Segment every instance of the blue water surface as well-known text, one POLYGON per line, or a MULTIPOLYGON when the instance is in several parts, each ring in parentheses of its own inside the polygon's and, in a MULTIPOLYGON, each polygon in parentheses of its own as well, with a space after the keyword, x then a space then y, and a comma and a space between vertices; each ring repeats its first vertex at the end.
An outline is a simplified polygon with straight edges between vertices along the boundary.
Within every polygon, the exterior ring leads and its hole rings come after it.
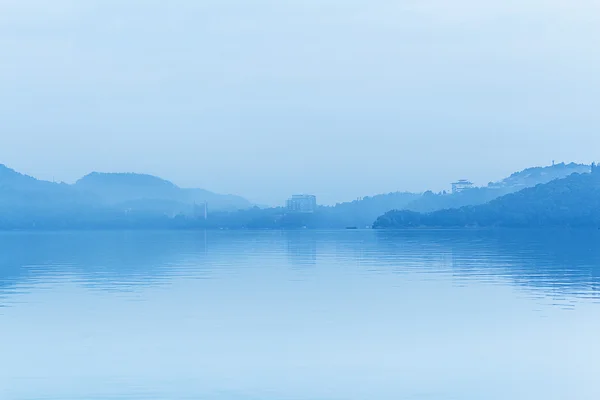
POLYGON ((358 230, 250 232, 0 232, 0 400, 165 399, 252 400, 491 399, 600 399, 600 231, 386 231, 358 230))

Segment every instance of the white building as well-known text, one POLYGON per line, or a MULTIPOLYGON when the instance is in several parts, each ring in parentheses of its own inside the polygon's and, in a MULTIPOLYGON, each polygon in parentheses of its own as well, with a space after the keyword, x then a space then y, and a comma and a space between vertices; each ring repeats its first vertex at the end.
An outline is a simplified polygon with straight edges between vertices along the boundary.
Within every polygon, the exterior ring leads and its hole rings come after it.
POLYGON ((293 195, 286 203, 288 211, 292 212, 311 213, 315 212, 317 208, 316 196, 312 195, 293 195))

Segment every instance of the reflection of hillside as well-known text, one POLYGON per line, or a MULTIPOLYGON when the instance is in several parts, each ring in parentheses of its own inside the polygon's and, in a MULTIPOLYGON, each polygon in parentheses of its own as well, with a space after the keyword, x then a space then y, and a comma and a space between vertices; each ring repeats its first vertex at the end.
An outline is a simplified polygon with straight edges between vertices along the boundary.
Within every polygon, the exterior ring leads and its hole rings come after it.
POLYGON ((310 231, 286 231, 285 235, 287 243, 287 253, 289 262, 294 266, 311 266, 317 264, 317 239, 315 233, 310 231))
POLYGON ((136 232, 0 233, 0 293, 64 277, 100 290, 130 290, 138 286, 161 284, 177 276, 210 278, 246 265, 259 269, 267 258, 272 265, 326 268, 329 263, 354 265, 364 272, 400 273, 415 272, 450 274, 456 279, 509 283, 554 296, 575 296, 596 297, 600 286, 600 231, 526 231, 522 230, 458 231, 439 230, 370 231, 280 231, 136 232))
MULTIPOLYGON (((210 278, 211 274, 218 274, 240 263, 253 264, 271 254, 285 254, 286 239, 281 232, 217 231, 84 231, 80 232, 42 232, 0 233, 0 290, 22 285, 31 285, 66 276, 83 284, 105 290, 128 290, 138 286, 157 285, 175 276, 200 276, 210 278)), ((290 246, 297 248, 295 262, 314 263, 316 259, 316 243, 300 239, 290 246)))
POLYGON ((148 284, 155 283, 168 275, 170 266, 184 262, 192 256, 196 258, 203 256, 205 243, 202 234, 186 235, 164 232, 57 232, 51 233, 5 233, 0 238, 0 287, 17 283, 24 280, 34 283, 55 275, 70 275, 90 285, 117 284, 125 285, 148 284))
POLYGON ((379 246, 388 253, 419 251, 424 254, 445 254, 449 257, 453 274, 460 277, 482 280, 504 279, 517 285, 543 291, 548 294, 577 296, 596 297, 600 284, 600 232, 584 230, 505 230, 457 231, 415 230, 400 232, 377 232, 379 246))

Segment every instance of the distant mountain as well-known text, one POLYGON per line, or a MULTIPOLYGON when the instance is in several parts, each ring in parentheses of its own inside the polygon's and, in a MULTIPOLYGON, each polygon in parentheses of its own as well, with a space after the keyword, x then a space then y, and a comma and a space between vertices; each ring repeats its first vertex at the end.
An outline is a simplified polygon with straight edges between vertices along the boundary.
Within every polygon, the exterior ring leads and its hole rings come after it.
POLYGON ((534 186, 538 184, 546 183, 556 179, 561 179, 575 173, 581 174, 590 172, 591 166, 584 164, 568 163, 570 164, 561 163, 543 167, 536 167, 528 168, 513 174, 499 182, 490 182, 488 185, 489 188, 496 188, 509 187, 517 189, 521 189, 534 186))
POLYGON ((105 174, 93 173, 83 178, 73 185, 44 181, 19 173, 4 165, 0 165, 0 229, 26 229, 133 228, 150 228, 169 227, 179 222, 182 216, 193 219, 204 213, 204 202, 208 203, 209 210, 235 210, 252 206, 247 200, 237 196, 216 194, 202 189, 182 189, 167 181, 150 175, 128 174, 105 174), (175 216, 181 217, 176 221, 175 216))
POLYGON ((3 164, 0 164, 0 188, 29 187, 33 187, 44 181, 39 181, 32 177, 19 173, 3 164))
MULTIPOLYGON (((391 210, 405 209, 426 212, 449 208, 457 208, 467 205, 477 205, 486 203, 504 195, 559 178, 563 178, 574 173, 590 171, 590 166, 581 164, 566 164, 562 163, 546 167, 536 167, 517 172, 497 183, 490 183, 488 187, 476 188, 453 194, 435 194, 430 191, 420 194, 405 192, 397 192, 366 197, 350 202, 339 203, 331 207, 320 207, 317 213, 300 216, 283 216, 275 222, 271 219, 259 219, 271 227, 279 225, 287 227, 294 226, 312 228, 335 228, 356 227, 363 228, 371 225, 376 218, 391 210)), ((259 222, 252 222, 252 226, 256 226, 259 222)))
POLYGON ((154 176, 148 175, 128 173, 102 173, 94 172, 85 176, 76 182, 74 186, 78 189, 96 194, 99 197, 105 202, 115 204, 132 200, 161 198, 164 199, 175 200, 179 193, 179 188, 170 182, 154 176))
POLYGON ((600 174, 597 170, 593 173, 581 174, 573 174, 565 178, 555 180, 500 197, 486 204, 475 206, 467 206, 455 209, 449 209, 426 213, 419 213, 407 210, 388 212, 377 219, 374 224, 374 228, 440 227, 589 227, 600 228, 600 174))
POLYGON ((185 189, 156 176, 128 173, 91 173, 72 185, 43 181, 19 173, 0 164, 0 229, 153 229, 158 228, 181 229, 285 229, 304 228, 325 229, 362 228, 375 222, 374 227, 438 226, 546 226, 567 225, 574 226, 595 225, 598 210, 595 174, 582 174, 577 172, 589 172, 590 166, 578 164, 558 164, 550 167, 529 168, 483 188, 468 189, 456 194, 412 193, 400 192, 378 195, 336 205, 318 207, 314 213, 295 213, 283 208, 260 209, 239 196, 217 194, 201 189, 185 189), (204 202, 208 203, 208 219, 204 218, 204 202))
POLYGON ((469 205, 478 205, 486 203, 504 195, 516 192, 526 188, 541 184, 547 183, 555 179, 559 179, 564 178, 574 173, 585 173, 590 172, 590 165, 570 163, 570 164, 561 163, 550 166, 529 168, 515 173, 499 182, 491 182, 485 187, 478 187, 451 194, 435 194, 431 192, 427 192, 421 197, 406 205, 405 209, 417 212, 430 212, 443 209, 458 208, 469 205))
POLYGON ((128 173, 102 173, 94 172, 78 180, 74 186, 82 192, 92 193, 107 204, 121 208, 160 209, 161 204, 165 206, 164 210, 174 213, 189 211, 194 203, 199 204, 207 202, 211 210, 234 210, 248 208, 252 206, 249 201, 239 196, 218 194, 202 189, 183 189, 169 181, 151 175, 128 173))
POLYGON ((59 227, 69 225, 83 214, 91 214, 98 205, 95 198, 88 194, 79 192, 69 185, 65 184, 38 180, 32 177, 21 174, 3 165, 0 165, 0 229, 26 229, 47 226, 59 227))
POLYGON ((0 190, 41 190, 45 189, 50 190, 56 190, 61 188, 65 188, 69 185, 63 185, 52 182, 39 180, 30 176, 22 174, 0 163, 0 190))
POLYGON ((22 209, 30 208, 41 209, 54 209, 62 207, 70 207, 77 204, 94 204, 93 197, 76 191, 70 185, 39 180, 27 175, 19 173, 12 169, 0 163, 0 211, 17 208, 22 209))

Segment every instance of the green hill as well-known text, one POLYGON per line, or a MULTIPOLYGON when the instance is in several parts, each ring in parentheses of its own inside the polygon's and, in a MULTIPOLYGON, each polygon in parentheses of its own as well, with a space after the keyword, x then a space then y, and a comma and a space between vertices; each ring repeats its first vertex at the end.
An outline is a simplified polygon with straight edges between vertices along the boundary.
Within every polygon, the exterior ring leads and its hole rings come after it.
POLYGON ((128 174, 107 174, 93 173, 83 178, 73 185, 44 181, 20 173, 0 164, 0 229, 67 229, 117 227, 134 228, 145 228, 168 227, 174 223, 172 216, 183 215, 192 218, 199 213, 199 204, 207 202, 210 210, 235 210, 252 206, 248 201, 238 196, 222 195, 199 189, 182 189, 170 182, 150 175, 128 174))
POLYGON ((573 174, 565 178, 555 180, 500 197, 486 204, 441 210, 428 213, 419 213, 408 210, 391 211, 379 217, 374 223, 373 228, 441 227, 595 227, 600 227, 600 172, 582 174, 573 174))
POLYGON ((485 187, 479 187, 452 194, 435 194, 431 192, 427 192, 417 199, 416 199, 402 208, 412 211, 419 212, 430 212, 443 209, 458 208, 469 205, 477 205, 484 204, 502 196, 522 190, 526 188, 541 184, 547 183, 555 179, 562 179, 574 173, 586 173, 590 172, 590 165, 570 163, 570 164, 561 163, 550 166, 530 168, 514 173, 508 177, 498 182, 491 182, 485 187))
POLYGON ((202 189, 189 189, 181 188, 169 181, 151 175, 128 173, 102 173, 94 172, 77 181, 74 186, 80 191, 94 194, 106 204, 123 209, 133 209, 162 210, 169 214, 185 213, 190 211, 194 203, 198 204, 207 202, 213 210, 234 210, 248 208, 252 206, 250 202, 240 196, 218 194, 202 189))

